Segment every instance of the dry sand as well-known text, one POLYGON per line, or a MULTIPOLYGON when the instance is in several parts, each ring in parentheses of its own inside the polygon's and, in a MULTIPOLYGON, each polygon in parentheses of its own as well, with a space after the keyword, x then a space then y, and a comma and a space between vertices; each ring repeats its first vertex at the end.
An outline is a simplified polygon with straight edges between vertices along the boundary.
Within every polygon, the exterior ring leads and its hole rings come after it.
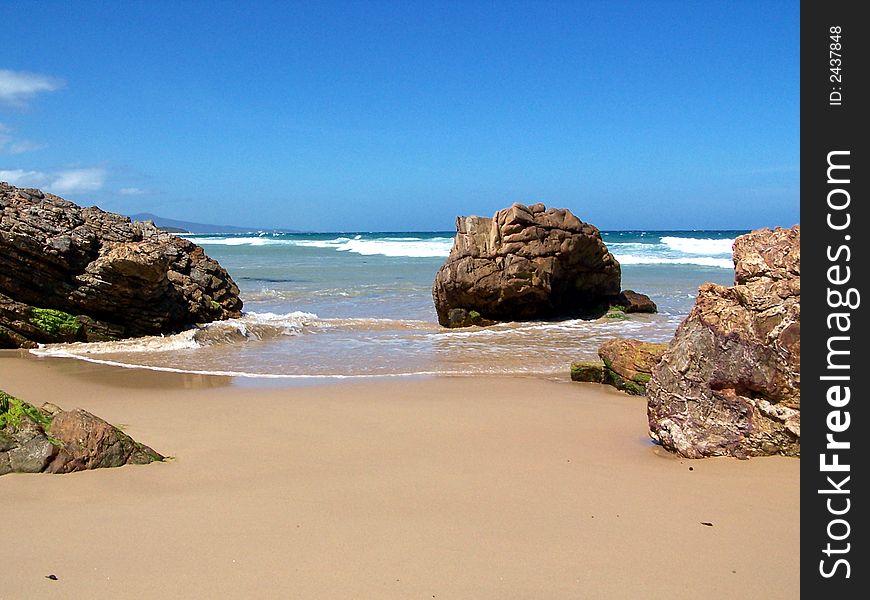
POLYGON ((134 438, 176 458, 165 463, 60 475, 14 474, 0 477, 3 524, 0 598, 299 598, 418 599, 609 598, 797 598, 799 594, 799 460, 786 458, 681 460, 652 445, 646 435, 645 401, 602 386, 513 378, 397 379, 299 386, 267 384, 114 368, 61 359, 36 359, 17 352, 0 352, 0 388, 35 404, 50 400, 65 408, 82 407, 124 428, 134 438))

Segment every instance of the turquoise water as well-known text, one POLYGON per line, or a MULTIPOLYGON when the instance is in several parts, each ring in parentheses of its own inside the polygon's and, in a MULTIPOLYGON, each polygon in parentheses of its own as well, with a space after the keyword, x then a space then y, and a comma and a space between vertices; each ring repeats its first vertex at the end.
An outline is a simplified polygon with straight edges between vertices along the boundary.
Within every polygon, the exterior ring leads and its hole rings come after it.
POLYGON ((430 291, 435 274, 449 253, 454 233, 442 232, 204 235, 188 236, 227 269, 239 286, 246 311, 241 319, 218 323, 172 336, 148 338, 113 343, 47 347, 41 353, 70 355, 90 360, 159 369, 279 377, 337 377, 378 375, 508 373, 562 377, 573 360, 594 358, 599 344, 615 335, 667 342, 692 306, 698 285, 707 281, 732 284, 731 242, 741 231, 628 231, 603 233, 604 240, 622 265, 623 287, 648 294, 660 307, 657 315, 631 315, 625 320, 508 323, 486 328, 450 331, 438 327, 430 291))

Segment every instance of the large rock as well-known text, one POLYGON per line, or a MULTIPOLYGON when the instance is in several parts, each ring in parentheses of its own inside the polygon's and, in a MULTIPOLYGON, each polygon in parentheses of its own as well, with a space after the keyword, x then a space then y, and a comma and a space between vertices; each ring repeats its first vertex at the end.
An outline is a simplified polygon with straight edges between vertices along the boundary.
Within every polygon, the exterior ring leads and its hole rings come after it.
POLYGON ((38 343, 65 341, 95 341, 178 331, 192 324, 240 316, 242 306, 238 288, 225 270, 191 242, 159 230, 151 223, 131 222, 129 218, 95 208, 82 208, 59 197, 33 189, 19 189, 0 181, 0 347, 31 347, 38 343))
POLYGON ((730 287, 708 284, 701 286, 694 308, 679 328, 647 386, 650 435, 668 449, 690 458, 718 455, 741 457, 776 454, 800 455, 800 227, 759 230, 738 238, 734 243, 735 285, 730 287))
POLYGON ((454 245, 446 262, 437 273, 433 287, 433 296, 440 325, 451 327, 490 322, 568 317, 597 317, 603 315, 620 293, 621 275, 619 263, 608 251, 597 228, 581 221, 566 209, 546 209, 542 203, 530 206, 515 204, 509 208, 498 211, 493 218, 475 217, 458 217, 454 245))
POLYGON ((64 473, 104 467, 115 467, 127 464, 144 464, 165 459, 152 449, 135 441, 127 435, 105 421, 81 409, 64 411, 48 403, 40 409, 0 391, 0 475, 12 472, 35 473, 41 472, 64 473))

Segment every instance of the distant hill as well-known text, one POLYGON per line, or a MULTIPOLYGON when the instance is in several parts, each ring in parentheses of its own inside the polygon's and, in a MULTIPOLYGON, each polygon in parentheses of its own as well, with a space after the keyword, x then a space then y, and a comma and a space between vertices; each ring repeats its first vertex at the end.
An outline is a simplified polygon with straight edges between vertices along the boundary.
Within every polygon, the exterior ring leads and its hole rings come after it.
POLYGON ((192 222, 171 219, 148 213, 141 213, 129 216, 133 221, 152 221, 159 228, 165 231, 176 233, 197 233, 201 234, 210 233, 244 233, 267 230, 272 231, 292 232, 295 230, 279 229, 267 229, 249 228, 225 225, 217 225, 192 222))

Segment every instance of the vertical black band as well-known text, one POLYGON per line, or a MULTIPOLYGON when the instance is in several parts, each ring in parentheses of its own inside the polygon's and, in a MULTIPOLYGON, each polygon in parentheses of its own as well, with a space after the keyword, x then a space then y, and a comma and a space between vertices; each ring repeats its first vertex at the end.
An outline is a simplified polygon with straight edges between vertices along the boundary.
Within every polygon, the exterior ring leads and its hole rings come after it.
POLYGON ((855 489, 867 486, 867 471, 859 457, 866 456, 870 429, 867 407, 868 392, 862 375, 868 371, 864 314, 870 301, 866 284, 870 230, 865 183, 869 173, 865 144, 868 107, 863 80, 868 72, 866 39, 870 33, 870 25, 857 16, 858 3, 826 2, 801 4, 801 186, 802 276, 801 509, 801 588, 803 597, 841 599, 866 597, 868 572, 866 519, 867 497, 855 489))

